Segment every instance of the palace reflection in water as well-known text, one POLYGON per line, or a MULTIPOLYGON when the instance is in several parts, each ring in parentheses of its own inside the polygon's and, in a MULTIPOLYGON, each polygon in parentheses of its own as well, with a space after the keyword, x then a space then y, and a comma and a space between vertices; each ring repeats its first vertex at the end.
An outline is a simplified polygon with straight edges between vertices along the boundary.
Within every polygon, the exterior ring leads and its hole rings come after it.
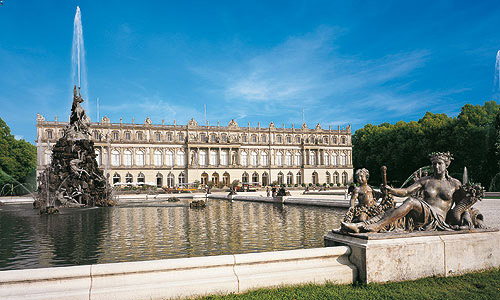
POLYGON ((67 265, 73 265, 133 261, 256 252, 304 248, 323 247, 323 235, 329 230, 339 226, 343 211, 320 207, 286 206, 249 202, 212 201, 206 208, 197 210, 182 206, 168 206, 154 203, 106 208, 97 208, 85 210, 67 210, 57 216, 39 216, 27 205, 11 205, 3 206, 0 212, 0 270, 34 268, 67 265))

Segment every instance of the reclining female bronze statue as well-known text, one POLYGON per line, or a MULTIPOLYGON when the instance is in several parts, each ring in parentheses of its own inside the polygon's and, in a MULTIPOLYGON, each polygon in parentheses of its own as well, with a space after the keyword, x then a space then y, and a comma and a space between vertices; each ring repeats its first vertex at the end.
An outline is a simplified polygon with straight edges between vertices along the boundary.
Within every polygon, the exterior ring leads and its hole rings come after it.
POLYGON ((432 175, 420 178, 414 184, 407 188, 393 188, 387 185, 382 186, 382 190, 390 194, 402 197, 414 194, 415 192, 420 191, 423 198, 408 197, 398 208, 392 208, 386 211, 383 215, 377 216, 365 221, 353 223, 347 222, 342 222, 340 231, 353 232, 378 232, 393 228, 392 224, 403 223, 406 231, 421 230, 429 231, 436 230, 451 230, 477 228, 483 228, 482 217, 477 210, 469 209, 484 193, 481 187, 473 186, 462 187, 460 181, 448 175, 447 169, 453 158, 450 152, 444 153, 431 153, 430 158, 434 171, 432 175), (451 211, 453 204, 456 206, 451 211))

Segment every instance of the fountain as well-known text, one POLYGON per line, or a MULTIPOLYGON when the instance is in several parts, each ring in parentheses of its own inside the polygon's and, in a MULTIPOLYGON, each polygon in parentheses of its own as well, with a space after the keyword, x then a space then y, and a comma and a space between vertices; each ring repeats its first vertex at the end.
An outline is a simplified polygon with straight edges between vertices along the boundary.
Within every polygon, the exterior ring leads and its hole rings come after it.
POLYGON ((497 91, 500 91, 500 49, 497 53, 496 58, 495 67, 494 82, 495 87, 496 85, 497 91))

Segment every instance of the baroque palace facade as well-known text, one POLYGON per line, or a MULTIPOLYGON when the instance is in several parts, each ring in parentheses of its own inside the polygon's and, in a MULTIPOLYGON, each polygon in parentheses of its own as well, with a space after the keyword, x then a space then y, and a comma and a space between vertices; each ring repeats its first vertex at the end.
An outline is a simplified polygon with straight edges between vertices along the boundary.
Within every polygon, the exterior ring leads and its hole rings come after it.
MULTIPOLYGON (((233 120, 226 126, 200 126, 193 118, 185 125, 177 125, 175 121, 173 125, 154 125, 148 117, 144 124, 126 123, 111 123, 108 117, 103 117, 99 123, 92 123, 90 129, 95 146, 98 164, 102 168, 112 184, 121 183, 143 183, 160 186, 171 187, 184 183, 192 183, 197 181, 203 184, 209 183, 229 185, 235 180, 245 183, 265 186, 275 182, 282 184, 349 184, 353 179, 351 129, 350 125, 344 128, 323 130, 319 124, 314 129, 310 129, 304 124, 299 128, 278 128, 271 122, 267 128, 258 127, 241 127, 233 120)), ((37 174, 41 173, 50 160, 52 147, 62 135, 66 122, 48 121, 41 115, 37 115, 37 174)))

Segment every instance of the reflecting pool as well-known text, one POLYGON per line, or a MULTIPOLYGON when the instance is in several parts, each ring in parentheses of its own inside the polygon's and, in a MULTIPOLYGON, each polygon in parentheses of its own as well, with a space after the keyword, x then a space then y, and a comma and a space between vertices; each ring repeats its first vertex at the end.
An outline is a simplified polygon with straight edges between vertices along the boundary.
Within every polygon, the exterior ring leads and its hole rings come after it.
POLYGON ((0 207, 0 270, 5 270, 131 261, 243 253, 305 248, 322 247, 324 233, 338 226, 345 210, 322 207, 268 204, 264 203, 215 200, 210 200, 208 206, 202 209, 190 209, 185 202, 173 204, 148 203, 121 205, 116 207, 102 208, 66 209, 61 211, 61 215, 39 216, 30 204, 16 205, 7 205, 0 207))

